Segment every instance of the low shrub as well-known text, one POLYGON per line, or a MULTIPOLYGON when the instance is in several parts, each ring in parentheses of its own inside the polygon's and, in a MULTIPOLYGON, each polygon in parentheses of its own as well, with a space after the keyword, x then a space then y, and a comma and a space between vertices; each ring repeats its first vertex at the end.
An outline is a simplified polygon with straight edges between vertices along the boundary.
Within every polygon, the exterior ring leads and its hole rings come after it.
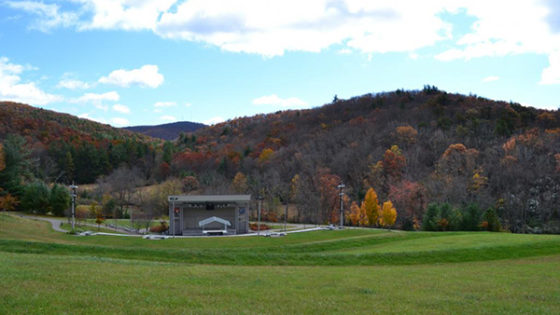
MULTIPOLYGON (((249 225, 250 229, 254 231, 258 231, 259 229, 259 227, 257 223, 250 223, 249 225)), ((260 230, 267 230, 271 228, 268 225, 264 224, 260 224, 260 230)))
POLYGON ((162 233, 168 230, 169 228, 169 227, 167 223, 168 222, 162 221, 161 220, 160 225, 158 225, 150 227, 150 232, 153 233, 162 233))

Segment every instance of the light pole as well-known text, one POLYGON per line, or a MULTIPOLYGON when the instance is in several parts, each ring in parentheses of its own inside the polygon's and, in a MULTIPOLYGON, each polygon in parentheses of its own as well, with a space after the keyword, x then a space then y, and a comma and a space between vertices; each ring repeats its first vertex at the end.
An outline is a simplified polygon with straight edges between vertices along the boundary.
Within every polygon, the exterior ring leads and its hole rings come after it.
POLYGON ((288 208, 289 204, 287 200, 285 201, 286 205, 285 203, 284 221, 284 231, 287 231, 287 224, 288 208))
POLYGON ((72 184, 70 187, 71 191, 72 203, 72 229, 74 232, 75 226, 75 202, 77 195, 77 190, 78 186, 73 183, 72 184))
POLYGON ((340 191, 339 195, 340 197, 340 220, 339 224, 340 228, 343 228, 344 224, 343 205, 343 198, 344 194, 343 189, 346 186, 342 183, 340 183, 337 187, 340 191))
POLYGON ((258 219, 257 230, 258 228, 257 234, 260 235, 260 231, 261 215, 261 206, 263 198, 262 195, 258 195, 257 199, 258 201, 258 219))

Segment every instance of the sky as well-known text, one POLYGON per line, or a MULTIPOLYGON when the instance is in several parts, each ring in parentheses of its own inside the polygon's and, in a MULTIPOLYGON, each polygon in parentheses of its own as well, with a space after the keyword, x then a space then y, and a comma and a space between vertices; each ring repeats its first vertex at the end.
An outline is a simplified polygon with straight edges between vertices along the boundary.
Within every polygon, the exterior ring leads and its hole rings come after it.
POLYGON ((369 0, 268 0, 94 0, 22 1, 0 0, 0 100, 16 101, 117 126, 152 125, 185 120, 211 124, 234 118, 289 109, 313 108, 331 102, 336 94, 339 99, 397 89, 418 90, 428 83, 448 92, 477 95, 547 109, 558 109, 560 105, 560 0, 369 0))

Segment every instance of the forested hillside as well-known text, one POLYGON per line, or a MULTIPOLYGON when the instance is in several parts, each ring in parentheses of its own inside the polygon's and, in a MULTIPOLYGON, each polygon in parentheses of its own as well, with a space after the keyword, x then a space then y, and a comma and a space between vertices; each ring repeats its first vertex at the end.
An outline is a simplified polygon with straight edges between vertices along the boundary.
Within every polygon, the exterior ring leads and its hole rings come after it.
POLYGON ((178 138, 181 133, 187 133, 195 131, 202 128, 206 126, 204 124, 185 121, 177 122, 165 124, 148 126, 139 126, 125 127, 124 129, 143 134, 151 137, 158 138, 166 140, 174 140, 178 138))
POLYGON ((560 113, 521 106, 515 103, 494 101, 472 95, 467 96, 443 92, 432 86, 426 86, 423 90, 368 94, 346 100, 334 99, 332 103, 314 109, 285 111, 235 119, 190 133, 183 133, 174 142, 161 142, 123 130, 19 104, 3 103, 0 110, 2 147, 0 147, 0 195, 22 196, 22 184, 38 178, 48 183, 59 182, 98 183, 98 191, 90 197, 107 209, 115 209, 115 203, 123 213, 132 205, 148 219, 166 212, 166 195, 178 193, 247 193, 264 198, 264 218, 270 220, 281 219, 283 204, 290 206, 289 220, 318 223, 337 223, 340 204, 338 185, 344 183, 346 224, 395 226, 407 229, 448 230, 510 230, 515 232, 560 233, 560 113), (135 187, 159 183, 158 188, 149 192, 135 187), (393 208, 397 214, 396 223, 392 221, 393 208))
POLYGON ((391 199, 398 212, 397 223, 409 228, 420 226, 429 203, 440 204, 430 210, 436 229, 457 229, 468 216, 480 217, 490 207, 489 216, 498 215, 504 228, 514 231, 558 231, 560 196, 560 116, 559 111, 547 111, 524 107, 516 103, 498 102, 478 97, 445 93, 432 86, 427 86, 421 91, 397 91, 389 93, 369 94, 346 100, 336 100, 320 108, 286 111, 231 120, 180 138, 168 174, 192 175, 207 192, 237 191, 264 195, 268 209, 274 209, 281 201, 297 204, 298 220, 316 222, 336 222, 338 210, 338 183, 345 183, 348 197, 346 209, 350 208, 351 201, 360 202, 369 188, 374 188, 379 202, 391 199))
POLYGON ((48 182, 70 183, 74 181, 78 183, 93 183, 99 176, 109 174, 121 165, 142 167, 148 172, 153 166, 156 148, 160 145, 160 141, 143 135, 101 124, 89 120, 21 104, 9 102, 0 102, 0 139, 3 144, 2 152, 5 170, 0 173, 1 187, 15 195, 20 195, 26 180, 37 179, 48 182))

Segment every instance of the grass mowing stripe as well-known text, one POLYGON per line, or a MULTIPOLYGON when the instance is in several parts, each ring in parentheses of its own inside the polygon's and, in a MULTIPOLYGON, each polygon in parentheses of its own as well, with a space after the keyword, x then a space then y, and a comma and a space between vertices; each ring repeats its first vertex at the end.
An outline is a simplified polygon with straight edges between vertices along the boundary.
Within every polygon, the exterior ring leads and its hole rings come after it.
POLYGON ((118 248, 103 246, 88 246, 5 240, 0 240, 0 251, 20 253, 79 256, 81 255, 140 260, 180 262, 198 264, 235 265, 295 265, 307 266, 378 265, 407 265, 437 263, 448 263, 472 261, 482 261, 551 255, 560 253, 560 241, 548 241, 527 245, 504 246, 416 252, 396 253, 364 254, 343 254, 339 253, 329 254, 305 253, 279 253, 257 252, 250 249, 232 252, 227 250, 214 251, 202 250, 175 250, 124 248, 118 248))

